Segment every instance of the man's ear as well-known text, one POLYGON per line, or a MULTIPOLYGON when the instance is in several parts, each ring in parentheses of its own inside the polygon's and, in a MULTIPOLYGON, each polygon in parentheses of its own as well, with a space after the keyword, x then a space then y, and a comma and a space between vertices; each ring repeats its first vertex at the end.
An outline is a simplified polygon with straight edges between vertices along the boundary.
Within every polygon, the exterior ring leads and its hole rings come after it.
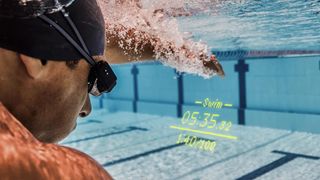
POLYGON ((40 76, 42 72, 44 67, 40 59, 38 59, 21 54, 19 54, 19 58, 24 65, 28 74, 31 78, 36 79, 40 76))

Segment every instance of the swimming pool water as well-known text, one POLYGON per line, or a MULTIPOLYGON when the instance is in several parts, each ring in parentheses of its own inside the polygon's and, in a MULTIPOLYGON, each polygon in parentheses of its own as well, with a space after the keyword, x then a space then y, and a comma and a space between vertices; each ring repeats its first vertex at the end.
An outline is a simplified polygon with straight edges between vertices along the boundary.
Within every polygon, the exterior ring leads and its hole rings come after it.
POLYGON ((228 134, 236 135, 239 140, 231 140, 209 136, 203 136, 217 142, 216 151, 212 153, 199 150, 183 145, 177 145, 176 142, 180 132, 174 129, 170 129, 169 126, 180 124, 180 119, 165 116, 161 116, 123 112, 111 113, 105 109, 95 110, 91 117, 79 122, 78 127, 72 135, 62 142, 63 145, 76 148, 90 155, 98 161, 116 180, 139 179, 143 180, 164 179, 221 179, 225 180, 241 178, 246 179, 251 179, 248 177, 257 177, 257 179, 271 180, 276 179, 313 179, 315 180, 320 178, 320 149, 317 148, 320 141, 320 135, 254 127, 248 127, 235 125, 228 134), (295 158, 290 157, 293 153, 300 156, 295 158), (276 162, 281 160, 284 163, 276 162))
POLYGON ((298 0, 244 0, 230 1, 232 0, 222 1, 214 0, 208 1, 201 2, 191 1, 190 6, 196 16, 183 17, 178 20, 183 31, 192 32, 195 39, 201 39, 208 43, 213 50, 221 51, 247 50, 320 50, 320 2, 317 0, 310 0, 306 1, 298 0), (200 6, 197 10, 196 5, 200 6))

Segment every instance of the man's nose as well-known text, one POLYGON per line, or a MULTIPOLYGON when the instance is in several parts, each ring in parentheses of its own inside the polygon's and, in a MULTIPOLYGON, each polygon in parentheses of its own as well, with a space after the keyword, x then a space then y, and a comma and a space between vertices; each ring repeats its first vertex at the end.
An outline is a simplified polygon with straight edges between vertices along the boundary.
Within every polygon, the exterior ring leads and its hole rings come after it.
POLYGON ((81 110, 79 114, 79 116, 83 118, 87 116, 91 113, 92 108, 90 100, 90 98, 89 93, 86 98, 86 99, 85 103, 81 110))

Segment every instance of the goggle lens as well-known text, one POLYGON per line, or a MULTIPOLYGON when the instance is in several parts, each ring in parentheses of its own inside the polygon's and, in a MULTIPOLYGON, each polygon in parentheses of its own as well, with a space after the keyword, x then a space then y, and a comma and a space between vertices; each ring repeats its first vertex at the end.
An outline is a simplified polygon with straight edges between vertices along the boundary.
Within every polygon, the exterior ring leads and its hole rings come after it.
POLYGON ((111 92, 114 87, 115 87, 117 78, 110 66, 106 61, 99 61, 99 62, 95 64, 91 67, 88 79, 88 92, 93 95, 95 96, 99 96, 104 93, 106 92, 107 93, 111 92))

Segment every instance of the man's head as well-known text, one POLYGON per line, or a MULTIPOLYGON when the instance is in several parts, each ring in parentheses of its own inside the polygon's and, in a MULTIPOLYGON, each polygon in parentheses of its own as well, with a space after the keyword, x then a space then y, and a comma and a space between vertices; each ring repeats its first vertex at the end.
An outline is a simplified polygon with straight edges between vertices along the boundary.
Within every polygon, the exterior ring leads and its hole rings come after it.
MULTIPOLYGON (((15 116, 40 140, 46 142, 56 142, 60 140, 70 133, 75 128, 76 122, 76 118, 80 116, 84 117, 90 113, 91 109, 88 93, 88 77, 90 69, 94 65, 87 62, 82 58, 89 59, 95 63, 91 56, 100 56, 104 54, 105 29, 102 14, 95 0, 77 0, 66 9, 70 14, 56 12, 45 16, 64 29, 66 33, 78 43, 79 47, 82 46, 80 51, 64 36, 54 28, 42 19, 38 17, 26 19, 1 17, 0 21, 1 26, 0 33, 0 99, 15 116), (73 28, 69 26, 71 24, 65 19, 69 16, 73 18, 74 24, 78 29, 83 38, 84 45, 73 28), (90 58, 82 56, 90 54, 90 58), (88 51, 84 46, 88 47, 88 51)), ((0 7, 3 7, 0 1, 0 7)))
POLYGON ((13 115, 28 129, 33 133, 35 137, 44 142, 55 142, 62 139, 74 129, 76 124, 76 118, 79 116, 85 117, 90 113, 91 107, 88 92, 87 80, 89 72, 89 65, 84 60, 76 61, 44 61, 4 49, 0 49, 0 99, 13 115))

